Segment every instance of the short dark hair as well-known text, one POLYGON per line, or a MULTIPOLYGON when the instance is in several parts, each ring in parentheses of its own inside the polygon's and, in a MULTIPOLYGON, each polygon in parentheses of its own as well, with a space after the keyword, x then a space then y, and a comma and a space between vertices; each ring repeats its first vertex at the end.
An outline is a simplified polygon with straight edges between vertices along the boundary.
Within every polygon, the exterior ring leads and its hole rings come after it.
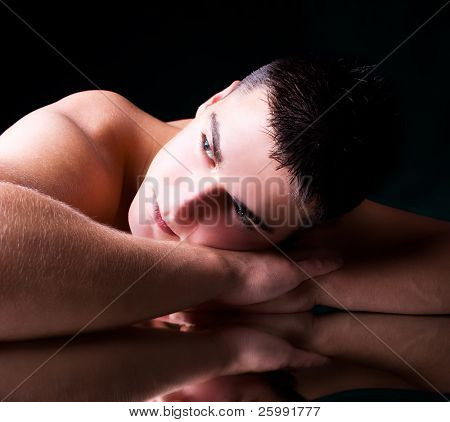
POLYGON ((269 111, 269 131, 275 142, 270 156, 287 168, 299 187, 297 194, 302 202, 312 209, 311 219, 315 222, 336 217, 354 208, 365 198, 370 187, 371 165, 375 162, 374 146, 381 145, 380 137, 389 135, 382 129, 387 109, 384 105, 387 98, 383 92, 381 78, 363 78, 372 67, 350 65, 339 59, 290 57, 276 60, 258 69, 242 80, 238 91, 248 92, 257 87, 267 87, 269 111))

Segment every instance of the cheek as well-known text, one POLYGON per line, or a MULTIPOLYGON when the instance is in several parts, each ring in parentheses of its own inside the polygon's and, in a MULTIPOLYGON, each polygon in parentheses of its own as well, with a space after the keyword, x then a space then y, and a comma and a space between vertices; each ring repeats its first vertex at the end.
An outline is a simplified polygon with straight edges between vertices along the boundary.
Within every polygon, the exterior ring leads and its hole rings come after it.
POLYGON ((196 171, 194 171, 198 166, 198 155, 196 152, 196 144, 194 139, 187 133, 182 136, 178 135, 164 145, 164 147, 160 149, 154 158, 148 170, 147 175, 159 178, 166 177, 172 179, 177 177, 190 176, 196 171))

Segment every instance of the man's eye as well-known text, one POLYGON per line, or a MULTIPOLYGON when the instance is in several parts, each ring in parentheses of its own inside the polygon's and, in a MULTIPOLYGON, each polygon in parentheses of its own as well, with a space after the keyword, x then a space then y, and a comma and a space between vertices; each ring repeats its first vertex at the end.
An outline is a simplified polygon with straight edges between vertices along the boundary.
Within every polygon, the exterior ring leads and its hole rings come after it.
POLYGON ((235 212, 237 215, 239 219, 244 226, 245 227, 249 229, 254 229, 254 224, 249 217, 245 211, 241 206, 240 204, 235 201, 233 201, 233 205, 235 212))
POLYGON ((205 152, 210 159, 214 161, 215 159, 214 151, 213 151, 210 143, 206 135, 202 134, 202 147, 205 152))

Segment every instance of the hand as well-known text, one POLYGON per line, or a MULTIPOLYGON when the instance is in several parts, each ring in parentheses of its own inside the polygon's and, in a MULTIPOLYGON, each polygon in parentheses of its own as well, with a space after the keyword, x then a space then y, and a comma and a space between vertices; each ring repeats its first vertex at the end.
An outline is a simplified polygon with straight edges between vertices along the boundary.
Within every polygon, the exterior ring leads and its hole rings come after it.
POLYGON ((287 314, 310 311, 315 305, 319 304, 318 299, 322 295, 327 293, 322 291, 322 281, 326 275, 324 276, 306 280, 297 287, 284 294, 274 299, 259 303, 236 307, 233 308, 242 312, 253 313, 276 313, 287 314))
POLYGON ((219 305, 226 305, 237 306, 258 304, 265 302, 291 294, 296 297, 300 294, 307 292, 312 285, 309 283, 303 286, 304 281, 332 272, 340 268, 342 261, 339 257, 328 252, 318 251, 312 256, 306 258, 305 253, 293 253, 289 258, 280 252, 274 250, 263 252, 227 252, 226 257, 231 266, 236 269, 236 282, 230 285, 230 289, 222 294, 217 301, 219 305))

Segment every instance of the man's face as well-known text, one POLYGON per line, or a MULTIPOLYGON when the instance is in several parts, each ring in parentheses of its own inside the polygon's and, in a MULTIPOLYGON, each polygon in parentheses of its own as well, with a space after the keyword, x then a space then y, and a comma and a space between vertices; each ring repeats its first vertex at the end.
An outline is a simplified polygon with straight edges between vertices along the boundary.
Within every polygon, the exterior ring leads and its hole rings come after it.
POLYGON ((130 208, 129 221, 133 234, 160 240, 171 240, 184 239, 188 242, 226 249, 242 250, 264 248, 285 238, 298 227, 297 209, 290 192, 289 175, 286 169, 278 169, 278 163, 269 157, 273 144, 271 136, 267 133, 269 110, 266 101, 266 92, 262 89, 255 89, 249 93, 236 92, 213 101, 202 110, 191 123, 182 130, 159 151, 149 168, 146 176, 130 208))

